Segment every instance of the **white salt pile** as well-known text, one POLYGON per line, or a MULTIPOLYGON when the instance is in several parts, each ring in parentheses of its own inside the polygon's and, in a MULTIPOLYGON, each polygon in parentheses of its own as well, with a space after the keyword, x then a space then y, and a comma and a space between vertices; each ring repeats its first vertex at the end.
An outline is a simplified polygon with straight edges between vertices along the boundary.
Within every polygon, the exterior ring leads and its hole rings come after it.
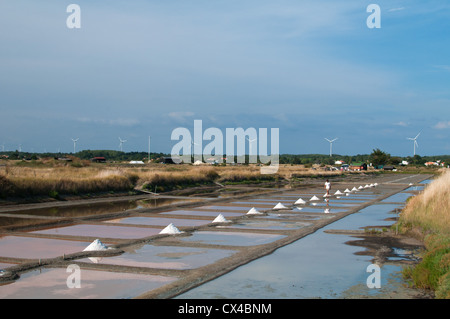
POLYGON ((213 223, 222 223, 231 222, 229 221, 221 214, 219 214, 213 221, 213 223))
POLYGON ((358 189, 363 189, 363 186, 359 186, 358 189))
POLYGON ((287 209, 287 207, 281 203, 280 202, 272 209, 287 209))
POLYGON ((301 198, 300 198, 294 203, 297 204, 305 204, 306 202, 301 198))
POLYGON ((343 192, 346 193, 350 193, 351 192, 348 188, 343 192))
POLYGON ((253 207, 254 208, 252 208, 246 213, 250 215, 255 214, 263 214, 257 210, 257 209, 253 207))
POLYGON ((177 234, 182 233, 177 227, 172 224, 174 223, 170 223, 169 225, 160 232, 160 234, 177 234))
POLYGON ((340 192, 340 190, 337 190, 335 193, 335 195, 341 195, 344 193, 340 192))
POLYGON ((311 201, 316 201, 320 199, 318 197, 314 195, 310 200, 311 201))
POLYGON ((102 243, 99 239, 95 239, 90 245, 86 247, 83 251, 98 251, 107 250, 108 248, 107 246, 102 243))
POLYGON ((358 191, 358 190, 355 186, 354 188, 353 186, 352 191, 358 191))

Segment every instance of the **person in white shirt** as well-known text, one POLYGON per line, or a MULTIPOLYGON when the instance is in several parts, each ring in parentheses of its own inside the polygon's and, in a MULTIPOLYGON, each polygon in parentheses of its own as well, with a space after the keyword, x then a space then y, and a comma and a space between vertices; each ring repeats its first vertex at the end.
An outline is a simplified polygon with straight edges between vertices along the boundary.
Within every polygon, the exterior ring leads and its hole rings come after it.
POLYGON ((327 179, 324 185, 326 190, 327 196, 329 196, 329 192, 331 187, 331 184, 328 179, 327 179))

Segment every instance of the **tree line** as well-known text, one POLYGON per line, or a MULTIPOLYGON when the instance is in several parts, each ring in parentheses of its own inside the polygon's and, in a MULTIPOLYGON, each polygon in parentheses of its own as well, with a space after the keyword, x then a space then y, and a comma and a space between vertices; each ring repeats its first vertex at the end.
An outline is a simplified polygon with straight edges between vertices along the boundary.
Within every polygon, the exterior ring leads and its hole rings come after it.
MULTIPOLYGON (((374 149, 371 154, 345 155, 334 154, 333 156, 322 154, 280 154, 279 159, 280 164, 291 164, 295 165, 300 164, 311 166, 315 164, 324 165, 335 165, 336 161, 342 161, 347 164, 360 163, 372 164, 373 166, 386 165, 398 165, 405 161, 412 165, 422 165, 427 162, 440 160, 446 163, 450 162, 450 155, 430 156, 423 156, 418 155, 405 157, 393 156, 379 149, 374 149)), ((1 157, 13 160, 36 160, 40 158, 61 158, 73 156, 83 160, 89 160, 96 157, 103 157, 108 161, 148 161, 148 152, 126 152, 111 150, 84 150, 74 153, 37 153, 21 152, 17 151, 0 152, 1 157)), ((151 153, 150 157, 152 161, 157 162, 166 157, 170 157, 170 154, 160 153, 151 153)), ((248 162, 248 155, 245 160, 248 162)))

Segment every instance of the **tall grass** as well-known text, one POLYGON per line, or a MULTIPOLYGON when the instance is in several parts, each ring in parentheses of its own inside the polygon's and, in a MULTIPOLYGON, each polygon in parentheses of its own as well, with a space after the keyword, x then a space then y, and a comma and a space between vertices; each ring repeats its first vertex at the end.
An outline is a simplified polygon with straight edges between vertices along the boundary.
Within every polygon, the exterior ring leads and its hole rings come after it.
POLYGON ((428 185, 422 193, 408 201, 406 206, 400 216, 398 224, 400 230, 404 233, 414 234, 420 236, 424 241, 426 250, 420 263, 414 267, 409 267, 404 270, 405 277, 410 279, 416 287, 430 289, 435 292, 436 298, 443 299, 450 299, 450 171, 446 170, 438 178, 428 185))
POLYGON ((446 171, 426 187, 426 188, 421 194, 410 199, 407 204, 401 215, 401 222, 402 226, 410 229, 414 228, 419 229, 421 234, 425 235, 429 233, 442 233, 450 234, 450 171, 446 170, 446 171))
POLYGON ((152 191, 162 192, 200 185, 211 185, 215 182, 226 184, 257 184, 255 183, 289 180, 300 177, 316 176, 321 173, 323 176, 340 175, 341 172, 318 171, 299 165, 280 165, 277 174, 261 174, 261 167, 256 165, 218 166, 166 165, 159 164, 140 166, 95 164, 76 161, 79 165, 74 165, 51 160, 44 160, 31 163, 8 161, 5 166, 0 166, 0 198, 16 197, 43 196, 49 195, 54 197, 58 195, 69 194, 77 194, 116 191, 126 191, 138 187, 146 188, 152 191))

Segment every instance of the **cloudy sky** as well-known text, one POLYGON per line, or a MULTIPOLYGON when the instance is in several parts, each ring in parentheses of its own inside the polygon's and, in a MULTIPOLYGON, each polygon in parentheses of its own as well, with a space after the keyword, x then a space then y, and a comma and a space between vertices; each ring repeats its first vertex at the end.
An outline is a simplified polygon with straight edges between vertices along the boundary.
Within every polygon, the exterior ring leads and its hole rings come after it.
POLYGON ((93 1, 89 0, 0 0, 0 149, 39 152, 73 151, 72 138, 79 138, 76 149, 119 149, 119 137, 128 141, 123 146, 123 151, 147 151, 151 135, 151 151, 168 153, 177 142, 171 140, 171 132, 179 126, 193 130, 194 120, 203 120, 203 127, 232 128, 279 128, 281 153, 304 154, 329 152, 329 144, 323 138, 339 138, 333 145, 333 153, 346 155, 369 154, 375 147, 397 156, 413 155, 413 143, 406 138, 416 136, 420 131, 418 155, 450 155, 450 3, 437 0, 377 0, 365 2, 360 0, 240 0, 132 0, 93 1), (70 14, 65 11, 70 3, 77 3, 81 9, 81 29, 68 29, 66 22, 70 14), (370 3, 377 3, 381 9, 381 28, 368 28, 366 21, 370 14, 366 10, 370 3))

